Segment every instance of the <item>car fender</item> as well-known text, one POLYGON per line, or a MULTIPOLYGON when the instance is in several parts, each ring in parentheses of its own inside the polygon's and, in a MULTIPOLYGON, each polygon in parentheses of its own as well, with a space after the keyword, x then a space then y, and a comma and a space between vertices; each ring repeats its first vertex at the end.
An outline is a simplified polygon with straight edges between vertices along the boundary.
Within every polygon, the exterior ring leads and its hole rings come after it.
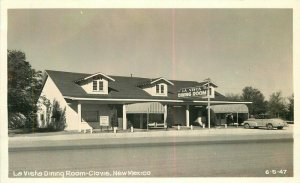
POLYGON ((284 126, 284 121, 280 119, 270 119, 266 125, 270 123, 275 127, 279 127, 284 126))
POLYGON ((248 123, 250 126, 250 127, 254 127, 258 125, 257 124, 255 121, 245 121, 244 124, 248 123))

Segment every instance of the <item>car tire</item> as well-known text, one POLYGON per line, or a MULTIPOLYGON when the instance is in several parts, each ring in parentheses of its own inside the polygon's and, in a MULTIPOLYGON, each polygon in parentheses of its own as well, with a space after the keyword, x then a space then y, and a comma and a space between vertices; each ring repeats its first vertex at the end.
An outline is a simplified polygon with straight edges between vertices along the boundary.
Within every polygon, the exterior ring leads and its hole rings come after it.
POLYGON ((258 129, 260 127, 254 127, 254 129, 258 129))
POLYGON ((283 127, 277 127, 278 131, 279 130, 283 129, 283 127))
POLYGON ((247 123, 245 123, 244 126, 245 129, 249 129, 250 127, 251 126, 247 123))
POLYGON ((272 130, 273 129, 273 125, 270 123, 268 124, 267 124, 266 128, 267 126, 267 130, 272 130))

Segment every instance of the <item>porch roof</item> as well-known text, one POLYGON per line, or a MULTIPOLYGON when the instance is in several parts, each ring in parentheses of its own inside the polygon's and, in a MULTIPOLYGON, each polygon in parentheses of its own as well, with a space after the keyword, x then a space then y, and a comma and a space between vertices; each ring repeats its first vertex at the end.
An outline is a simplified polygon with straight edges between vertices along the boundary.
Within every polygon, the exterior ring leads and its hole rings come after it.
POLYGON ((249 112, 248 107, 244 104, 231 104, 227 105, 215 105, 211 106, 211 108, 214 112, 215 113, 247 113, 249 112))
POLYGON ((126 113, 130 114, 131 113, 164 113, 164 109, 163 105, 157 102, 149 102, 145 103, 138 103, 126 105, 126 113))

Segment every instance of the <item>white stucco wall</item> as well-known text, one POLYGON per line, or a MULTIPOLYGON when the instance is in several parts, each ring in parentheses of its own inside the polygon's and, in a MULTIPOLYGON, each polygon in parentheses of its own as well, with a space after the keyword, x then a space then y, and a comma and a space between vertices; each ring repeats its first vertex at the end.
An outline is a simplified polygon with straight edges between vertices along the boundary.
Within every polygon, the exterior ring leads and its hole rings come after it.
MULTIPOLYGON (((42 102, 42 98, 41 96, 45 96, 50 102, 52 104, 54 100, 58 101, 59 104, 62 109, 66 107, 66 111, 67 109, 67 104, 61 93, 56 86, 51 78, 48 76, 42 91, 39 99, 38 98, 38 103, 42 104, 40 103, 42 102)), ((38 121, 38 127, 44 127, 41 120, 40 119, 41 114, 44 114, 45 118, 46 116, 46 106, 42 105, 40 105, 40 111, 39 109, 37 113, 38 117, 37 123, 38 121)))
MULTIPOLYGON (((78 129, 78 125, 77 121, 78 121, 77 107, 77 103, 71 103, 67 104, 66 100, 63 97, 63 96, 51 78, 51 77, 48 76, 43 89, 41 93, 41 96, 45 96, 51 103, 51 105, 54 99, 60 103, 61 108, 66 108, 66 113, 65 111, 66 119, 66 126, 65 130, 76 130, 78 129)), ((46 106, 42 105, 41 106, 41 111, 40 109, 37 113, 38 119, 38 127, 42 127, 41 128, 45 127, 40 119, 41 114, 44 114, 45 118, 46 116, 46 106)), ((41 101, 41 97, 39 98, 39 102, 41 101)))
POLYGON ((78 128, 78 120, 77 107, 77 103, 75 102, 73 103, 69 103, 67 107, 66 108, 66 120, 67 126, 65 130, 69 131, 70 130, 77 130, 78 128))
MULTIPOLYGON (((161 89, 161 85, 165 86, 164 87, 164 93, 156 93, 156 84, 146 88, 144 88, 142 89, 151 95, 154 96, 167 96, 168 90, 168 85, 164 83, 156 83, 160 86, 158 87, 161 89)), ((159 92, 161 91, 160 89, 159 91, 159 92)))
POLYGON ((107 80, 103 78, 101 78, 96 80, 94 80, 98 82, 101 81, 103 82, 103 91, 93 91, 93 81, 94 81, 91 77, 91 79, 89 79, 84 83, 80 86, 88 93, 91 94, 108 94, 108 80, 107 80))

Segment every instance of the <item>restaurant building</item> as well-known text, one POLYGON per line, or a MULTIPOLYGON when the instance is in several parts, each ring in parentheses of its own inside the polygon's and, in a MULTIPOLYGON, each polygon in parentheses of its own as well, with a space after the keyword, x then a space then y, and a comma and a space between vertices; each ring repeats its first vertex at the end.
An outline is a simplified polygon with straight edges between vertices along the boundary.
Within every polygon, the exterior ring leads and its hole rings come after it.
POLYGON ((250 102, 239 102, 229 101, 221 94, 217 90, 217 85, 210 81, 199 82, 195 81, 191 81, 169 80, 162 77, 153 79, 140 77, 112 76, 101 73, 91 74, 46 70, 43 89, 39 98, 38 123, 39 127, 45 127, 47 122, 45 117, 50 108, 42 103, 45 98, 51 102, 55 100, 59 102, 60 106, 65 109, 66 125, 66 130, 71 130, 82 131, 87 126, 95 129, 99 129, 106 126, 110 127, 115 123, 118 128, 125 130, 131 127, 144 129, 153 128, 179 126, 189 126, 193 124, 207 125, 209 113, 214 125, 222 125, 226 114, 231 113, 235 114, 238 121, 238 114, 241 113, 248 115, 248 109, 245 104, 250 102), (211 110, 208 114, 208 105, 211 110))

